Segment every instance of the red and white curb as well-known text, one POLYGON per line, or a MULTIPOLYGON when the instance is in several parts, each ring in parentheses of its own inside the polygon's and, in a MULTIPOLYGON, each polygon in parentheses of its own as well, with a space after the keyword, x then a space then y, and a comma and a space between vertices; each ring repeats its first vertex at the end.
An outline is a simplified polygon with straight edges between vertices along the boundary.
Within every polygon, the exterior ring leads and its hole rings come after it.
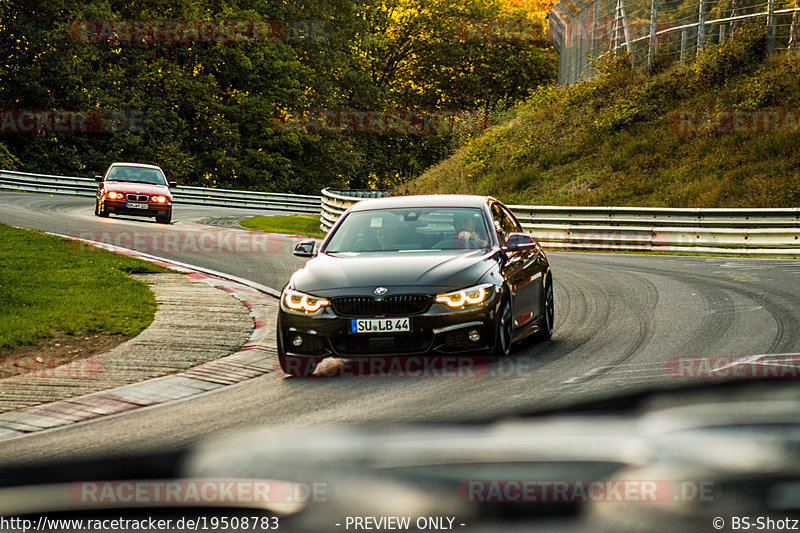
POLYGON ((146 260, 167 268, 185 273, 233 296, 249 309, 254 321, 254 329, 249 340, 236 352, 228 356, 196 366, 174 374, 115 388, 7 412, 0 414, 0 440, 17 437, 30 433, 60 427, 189 397, 254 378, 275 371, 278 367, 274 334, 279 292, 274 289, 237 277, 107 244, 80 239, 75 239, 113 252, 146 260))

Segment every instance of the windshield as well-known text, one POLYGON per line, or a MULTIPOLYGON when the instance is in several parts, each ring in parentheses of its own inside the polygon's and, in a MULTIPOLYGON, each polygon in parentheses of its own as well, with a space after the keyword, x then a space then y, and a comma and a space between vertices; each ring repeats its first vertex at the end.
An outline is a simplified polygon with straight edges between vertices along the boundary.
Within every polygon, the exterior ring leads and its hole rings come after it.
POLYGON ((166 181, 163 175, 159 170, 155 169, 141 167, 127 166, 115 166, 109 172, 106 181, 132 182, 159 185, 167 185, 166 181))
POLYGON ((351 213, 346 217, 330 239, 324 250, 328 254, 341 253, 378 252, 393 251, 398 252, 479 249, 487 248, 491 243, 485 220, 480 209, 474 208, 450 208, 411 208, 359 211, 351 213))

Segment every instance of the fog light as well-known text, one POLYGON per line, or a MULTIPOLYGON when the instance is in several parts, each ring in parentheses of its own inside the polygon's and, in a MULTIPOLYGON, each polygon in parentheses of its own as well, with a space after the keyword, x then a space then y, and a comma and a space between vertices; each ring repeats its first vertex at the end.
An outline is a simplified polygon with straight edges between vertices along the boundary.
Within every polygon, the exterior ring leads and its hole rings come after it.
POLYGON ((303 344, 303 340, 301 336, 300 335, 296 335, 292 341, 293 346, 298 347, 302 345, 303 344))
POLYGON ((481 338, 480 333, 476 330, 472 330, 468 333, 468 337, 470 341, 474 342, 478 342, 481 338))

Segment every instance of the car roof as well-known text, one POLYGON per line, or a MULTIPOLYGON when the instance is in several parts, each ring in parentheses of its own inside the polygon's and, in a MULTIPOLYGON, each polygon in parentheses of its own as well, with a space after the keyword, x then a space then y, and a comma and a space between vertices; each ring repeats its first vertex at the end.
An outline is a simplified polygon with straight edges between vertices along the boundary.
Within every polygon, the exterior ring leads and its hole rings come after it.
POLYGON ((363 200, 351 207, 351 211, 361 211, 377 209, 395 208, 434 207, 468 207, 479 208, 485 206, 487 203, 495 201, 492 197, 473 195, 460 195, 441 194, 437 195, 426 195, 396 196, 363 200))
POLYGON ((111 167, 118 166, 134 167, 145 168, 156 169, 161 171, 162 170, 159 166, 147 164, 138 163, 122 162, 115 162, 111 164, 111 167))

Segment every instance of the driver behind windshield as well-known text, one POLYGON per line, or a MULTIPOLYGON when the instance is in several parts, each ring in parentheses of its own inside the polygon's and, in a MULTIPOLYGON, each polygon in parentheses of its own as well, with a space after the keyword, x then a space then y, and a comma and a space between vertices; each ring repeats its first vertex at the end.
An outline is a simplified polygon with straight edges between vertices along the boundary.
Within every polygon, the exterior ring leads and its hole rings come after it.
POLYGON ((482 248, 486 246, 488 241, 486 233, 481 229, 476 227, 476 217, 470 213, 460 212, 453 213, 453 224, 455 232, 455 236, 453 239, 453 244, 455 248, 482 248))
POLYGON ((392 216, 385 216, 382 221, 382 225, 377 232, 377 239, 380 246, 381 250, 396 250, 400 231, 397 219, 392 216))
POLYGON ((130 178, 128 171, 124 168, 114 168, 108 178, 108 181, 128 181, 130 178))

